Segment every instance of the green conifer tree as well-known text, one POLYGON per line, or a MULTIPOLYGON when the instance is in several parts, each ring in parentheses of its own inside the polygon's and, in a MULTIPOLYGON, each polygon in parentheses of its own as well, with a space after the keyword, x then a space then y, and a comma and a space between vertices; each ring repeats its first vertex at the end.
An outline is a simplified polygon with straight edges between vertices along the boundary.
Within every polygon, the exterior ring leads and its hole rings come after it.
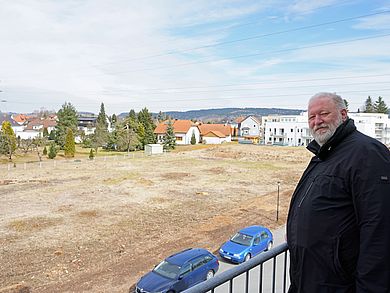
POLYGON ((193 131, 191 138, 191 142, 190 140, 191 144, 191 145, 195 145, 196 143, 196 139, 195 134, 193 131))
POLYGON ((54 141, 56 137, 56 133, 54 129, 50 132, 49 136, 49 140, 54 141))
POLYGON ((363 113, 374 113, 375 111, 372 101, 371 97, 369 95, 365 102, 364 109, 363 113))
POLYGON ((107 117, 105 112, 104 103, 101 103, 100 111, 97 118, 96 123, 96 127, 94 135, 92 141, 92 143, 95 149, 95 152, 97 152, 99 147, 100 147, 107 144, 109 136, 108 133, 108 128, 107 117))
POLYGON ((345 99, 343 99, 344 103, 346 107, 347 112, 349 109, 348 110, 349 105, 348 101, 345 99))
POLYGON ((8 155, 9 160, 12 160, 12 156, 14 153, 17 147, 17 140, 15 134, 9 121, 3 121, 0 134, 0 153, 7 155, 8 155))
POLYGON ((55 138, 56 144, 60 146, 61 150, 62 149, 64 148, 67 132, 69 128, 72 129, 73 134, 77 134, 77 124, 78 126, 77 112, 75 108, 71 103, 65 102, 62 106, 62 108, 58 111, 57 116, 57 124, 55 128, 55 132, 56 136, 55 138))
POLYGON ((167 126, 165 135, 163 139, 163 148, 168 151, 172 149, 175 149, 176 145, 176 139, 175 137, 173 125, 171 120, 170 119, 167 123, 167 126))
POLYGON ((75 153, 75 138, 73 132, 71 128, 69 128, 67 132, 64 148, 65 157, 71 158, 69 157, 74 157, 75 153))
POLYGON ((43 150, 43 155, 45 155, 46 156, 48 152, 47 151, 46 145, 43 150))
POLYGON ((90 149, 89 155, 89 159, 92 160, 94 159, 94 153, 93 149, 90 149))
POLYGON ((376 113, 380 113, 389 114, 389 109, 381 96, 380 95, 374 105, 374 110, 376 113))
POLYGON ((143 133, 138 133, 143 147, 147 144, 156 142, 156 137, 153 131, 154 131, 155 127, 152 117, 147 108, 143 108, 138 114, 137 119, 139 123, 143 126, 143 133))
POLYGON ((49 159, 53 159, 55 158, 57 154, 57 150, 56 146, 54 142, 53 141, 50 145, 49 149, 48 156, 49 159))
POLYGON ((44 127, 43 130, 43 134, 42 132, 43 137, 47 138, 48 136, 49 138, 49 135, 47 127, 44 127))

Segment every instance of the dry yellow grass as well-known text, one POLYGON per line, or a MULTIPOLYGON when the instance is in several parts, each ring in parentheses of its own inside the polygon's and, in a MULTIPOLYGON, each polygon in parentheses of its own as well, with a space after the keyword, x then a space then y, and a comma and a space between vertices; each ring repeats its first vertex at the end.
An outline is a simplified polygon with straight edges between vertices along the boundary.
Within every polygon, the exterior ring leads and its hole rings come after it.
POLYGON ((2 217, 0 224, 0 261, 2 268, 0 272, 1 287, 26 282, 30 283, 32 292, 127 292, 130 285, 162 258, 174 252, 189 247, 203 247, 213 251, 237 229, 245 225, 262 224, 274 229, 284 223, 292 190, 309 160, 310 154, 304 149, 232 144, 218 146, 188 146, 160 156, 132 157, 92 161, 85 159, 54 164, 45 164, 28 169, 20 168, 0 168, 0 177, 4 183, 0 188, 0 213, 2 217), (275 222, 276 184, 281 181, 280 221, 275 222))
POLYGON ((62 219, 58 218, 40 217, 30 217, 32 218, 22 219, 18 219, 10 221, 7 226, 10 229, 17 232, 31 232, 31 233, 39 231, 49 227, 57 225, 61 223, 62 219))

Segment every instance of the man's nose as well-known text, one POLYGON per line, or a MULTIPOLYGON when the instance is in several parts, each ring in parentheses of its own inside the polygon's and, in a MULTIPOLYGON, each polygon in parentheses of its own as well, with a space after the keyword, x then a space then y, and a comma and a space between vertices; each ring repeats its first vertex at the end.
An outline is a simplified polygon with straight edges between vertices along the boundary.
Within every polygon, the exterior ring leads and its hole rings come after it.
POLYGON ((323 123, 323 119, 322 119, 321 115, 316 115, 314 118, 314 123, 317 125, 323 123))

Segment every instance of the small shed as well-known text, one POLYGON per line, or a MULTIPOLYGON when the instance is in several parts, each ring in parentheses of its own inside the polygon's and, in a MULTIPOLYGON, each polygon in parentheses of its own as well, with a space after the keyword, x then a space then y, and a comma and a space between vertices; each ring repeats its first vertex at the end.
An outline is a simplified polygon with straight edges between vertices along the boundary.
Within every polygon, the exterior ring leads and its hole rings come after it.
POLYGON ((163 154, 163 145, 159 144, 149 144, 145 145, 145 155, 152 155, 159 154, 163 154))

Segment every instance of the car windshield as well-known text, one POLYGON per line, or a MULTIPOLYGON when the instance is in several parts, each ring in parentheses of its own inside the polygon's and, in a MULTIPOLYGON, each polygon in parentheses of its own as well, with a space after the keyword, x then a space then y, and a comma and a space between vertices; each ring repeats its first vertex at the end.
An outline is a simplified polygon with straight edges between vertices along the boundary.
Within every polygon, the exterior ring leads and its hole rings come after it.
POLYGON ((246 246, 250 246, 253 238, 253 236, 250 236, 239 232, 235 234, 231 239, 232 242, 240 244, 246 246))
POLYGON ((179 273, 180 269, 180 267, 176 265, 170 263, 164 260, 165 261, 161 262, 158 266, 157 265, 153 271, 163 276, 171 279, 175 279, 179 273))

